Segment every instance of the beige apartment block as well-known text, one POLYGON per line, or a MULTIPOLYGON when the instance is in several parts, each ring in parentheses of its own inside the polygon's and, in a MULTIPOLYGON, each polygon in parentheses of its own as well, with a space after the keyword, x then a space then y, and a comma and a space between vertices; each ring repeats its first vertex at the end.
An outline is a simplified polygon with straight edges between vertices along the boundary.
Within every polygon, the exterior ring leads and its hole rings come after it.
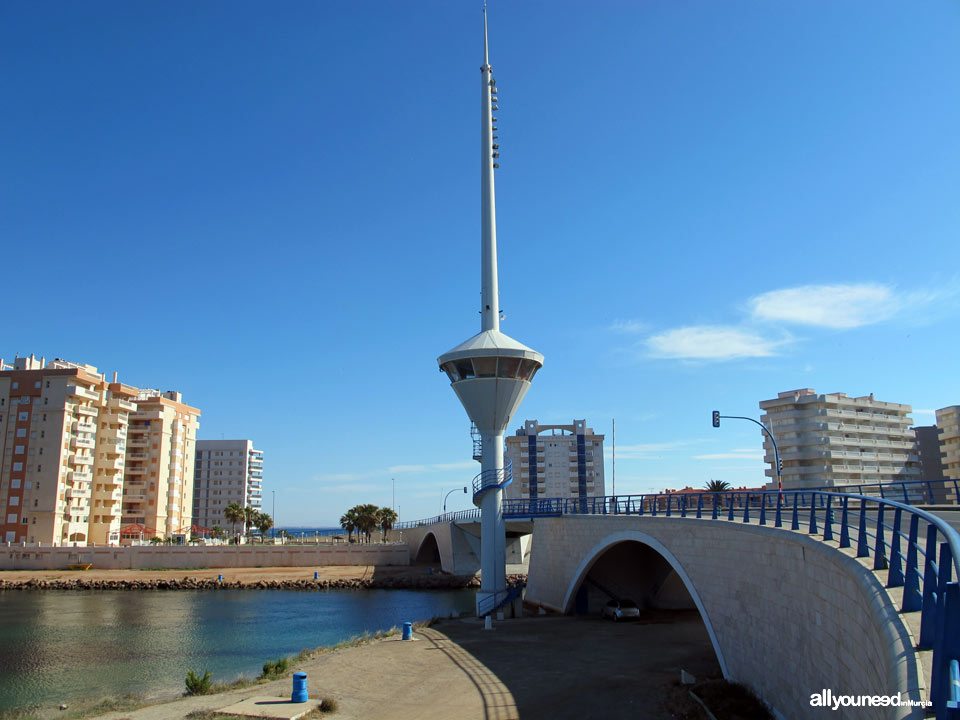
POLYGON ((40 542, 52 545, 119 542, 119 486, 112 480, 108 483, 108 457, 122 460, 125 450, 120 416, 110 419, 110 409, 117 410, 122 397, 95 367, 57 359, 50 363, 33 357, 16 359, 11 366, 0 361, 0 499, 3 509, 0 538, 10 542, 40 542))
MULTIPOLYGON (((842 393, 818 394, 811 388, 778 393, 778 398, 760 402, 761 420, 775 435, 783 464, 783 487, 790 489, 827 486, 831 487, 919 480, 920 475, 919 460, 910 415, 912 408, 908 405, 877 401, 873 395, 851 398, 842 393)), ((764 433, 765 460, 770 466, 765 472, 772 485, 776 483, 775 455, 772 444, 764 433)))
POLYGON ((193 516, 195 524, 209 529, 218 525, 226 529, 231 525, 224 515, 225 508, 233 503, 243 507, 250 507, 259 512, 262 508, 262 487, 263 453, 255 449, 251 440, 198 440, 196 447, 196 457, 193 494, 193 516))
POLYGON ((127 452, 125 460, 122 513, 124 539, 189 535, 191 528, 196 435, 199 424, 200 410, 183 403, 181 393, 174 391, 140 390, 135 397, 136 410, 131 414, 127 435, 127 452))
MULTIPOLYGON (((15 359, 13 364, 0 363, 0 540, 51 545, 118 544, 123 536, 123 504, 134 476, 125 476, 131 454, 128 445, 129 428, 139 412, 149 413, 168 406, 166 413, 192 416, 175 429, 171 419, 166 444, 159 442, 157 462, 146 465, 166 477, 162 531, 158 534, 170 534, 166 520, 172 514, 170 526, 189 527, 192 474, 192 446, 199 411, 175 401, 117 382, 116 373, 110 383, 94 366, 57 359, 50 363, 33 356, 15 359), (158 457, 161 444, 168 453, 165 463, 158 457), (181 502, 184 483, 187 500, 181 502)), ((156 520, 157 512, 141 515, 156 520)))
POLYGON ((514 481, 504 489, 504 499, 573 498, 582 498, 604 495, 603 435, 595 434, 592 428, 586 426, 585 420, 575 420, 569 425, 541 425, 535 420, 528 420, 514 435, 505 437, 506 455, 512 461, 514 481))
POLYGON ((956 405, 937 410, 936 415, 939 437, 942 464, 944 477, 955 479, 960 479, 960 406, 956 405))

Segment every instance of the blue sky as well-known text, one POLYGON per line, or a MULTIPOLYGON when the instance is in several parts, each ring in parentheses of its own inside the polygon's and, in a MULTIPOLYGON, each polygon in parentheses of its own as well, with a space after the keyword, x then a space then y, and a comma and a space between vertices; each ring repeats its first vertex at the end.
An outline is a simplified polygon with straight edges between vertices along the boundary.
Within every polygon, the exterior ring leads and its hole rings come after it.
MULTIPOLYGON (((179 390, 202 411, 200 438, 249 437, 264 451, 267 511, 275 490, 278 524, 331 524, 353 503, 391 504, 392 478, 402 519, 437 513, 443 493, 475 475, 466 415, 436 365, 436 357, 479 330, 479 73, 482 25, 478 2, 165 2, 0 3, 0 237, 7 312, 0 315, 0 357, 34 353, 89 362, 133 385, 179 390)), ((501 166, 496 176, 503 330, 547 357, 513 424, 581 419, 608 437, 617 418, 617 492, 640 492, 720 479, 750 487, 762 483, 761 432, 747 422, 710 428, 710 410, 757 417, 759 401, 800 386, 912 404, 917 424, 932 424, 931 410, 960 402, 957 380, 960 202, 960 4, 953 2, 567 2, 490 2, 491 58, 500 91, 501 166)), ((467 496, 454 494, 450 507, 469 508, 467 496)))

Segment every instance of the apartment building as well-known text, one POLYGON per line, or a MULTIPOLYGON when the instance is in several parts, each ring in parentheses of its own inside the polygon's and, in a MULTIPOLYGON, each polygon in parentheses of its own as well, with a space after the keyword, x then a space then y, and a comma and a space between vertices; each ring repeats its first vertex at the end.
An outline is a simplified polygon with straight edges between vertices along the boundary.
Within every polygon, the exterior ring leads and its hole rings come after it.
POLYGON ((230 524, 224 515, 225 508, 232 503, 260 511, 262 507, 262 487, 263 453, 255 449, 251 440, 199 440, 197 446, 193 493, 193 515, 195 524, 207 528, 218 525, 226 529, 230 524))
MULTIPOLYGON (((918 480, 920 476, 919 460, 910 415, 912 409, 909 405, 877 401, 873 395, 851 398, 842 393, 820 394, 808 388, 779 393, 777 398, 760 402, 761 420, 775 435, 783 464, 782 478, 784 488, 791 489, 826 486, 830 487, 918 480)), ((772 484, 776 483, 775 455, 772 444, 764 433, 765 460, 770 467, 764 472, 772 484)))
POLYGON ((960 404, 936 410, 936 415, 938 430, 943 476, 953 479, 960 479, 960 404))
MULTIPOLYGON (((51 362, 32 356, 7 364, 0 359, 0 534, 2 541, 53 544, 117 544, 123 536, 125 499, 136 474, 127 479, 127 469, 140 467, 128 449, 128 432, 138 413, 149 411, 153 407, 137 388, 118 382, 116 372, 111 383, 94 366, 57 359, 51 362)), ((192 463, 186 476, 192 480, 192 463)), ((189 526, 189 494, 186 501, 189 526)))
POLYGON ((200 410, 183 403, 181 393, 175 391, 139 390, 135 399, 136 411, 131 413, 127 436, 127 451, 124 472, 122 519, 127 536, 163 536, 188 535, 193 524, 192 511, 196 435, 199 424, 200 410))
POLYGON ((504 499, 571 498, 581 498, 604 495, 603 435, 595 434, 592 428, 586 426, 585 420, 575 420, 569 425, 541 425, 535 420, 528 420, 514 435, 505 438, 507 456, 512 461, 514 481, 504 491, 504 499))

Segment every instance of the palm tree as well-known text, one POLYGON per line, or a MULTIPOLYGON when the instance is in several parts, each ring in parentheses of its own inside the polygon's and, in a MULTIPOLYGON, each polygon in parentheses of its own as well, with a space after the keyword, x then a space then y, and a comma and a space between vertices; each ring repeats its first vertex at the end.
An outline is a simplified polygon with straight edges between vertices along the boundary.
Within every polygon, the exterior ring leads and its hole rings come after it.
POLYGON ((258 513, 254 523, 254 526, 261 532, 261 541, 262 543, 267 533, 273 526, 273 519, 269 514, 263 513, 258 513))
POLYGON ((248 534, 250 526, 255 526, 256 517, 259 511, 251 507, 247 506, 242 509, 244 528, 244 534, 248 534))
POLYGON ((362 504, 354 507, 357 513, 357 519, 356 523, 357 527, 366 537, 366 541, 369 543, 373 531, 377 528, 379 524, 377 516, 378 506, 371 504, 362 504))
POLYGON ((237 523, 243 522, 245 518, 244 509, 236 503, 230 503, 224 510, 224 516, 226 520, 232 524, 232 536, 236 536, 235 528, 237 523))
POLYGON ((711 479, 705 486, 708 492, 724 492, 729 490, 731 486, 728 482, 719 480, 715 480, 711 479))
POLYGON ((222 539, 225 534, 224 529, 219 525, 214 525, 211 529, 212 536, 216 539, 222 539))
POLYGON ((378 508, 377 517, 381 533, 381 539, 383 540, 388 532, 392 529, 393 525, 398 519, 397 513, 391 508, 388 507, 378 508))
POLYGON ((357 529, 357 515, 355 507, 346 511, 340 519, 340 524, 343 529, 347 530, 348 534, 348 542, 352 542, 352 532, 357 529))

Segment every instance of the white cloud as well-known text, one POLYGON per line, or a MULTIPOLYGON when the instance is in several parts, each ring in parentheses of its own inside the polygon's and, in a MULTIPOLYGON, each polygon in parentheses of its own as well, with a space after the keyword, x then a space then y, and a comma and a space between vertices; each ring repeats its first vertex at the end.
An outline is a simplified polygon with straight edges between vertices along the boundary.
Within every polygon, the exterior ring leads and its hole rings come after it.
POLYGON ((754 320, 816 326, 838 329, 848 329, 884 321, 899 312, 903 306, 912 304, 916 301, 905 295, 899 295, 886 286, 873 283, 855 284, 811 285, 772 291, 751 298, 748 304, 754 320))
POLYGON ((640 334, 645 332, 650 329, 650 325, 641 321, 635 320, 615 320, 608 328, 610 331, 622 334, 640 334))
POLYGON ((386 472, 396 474, 408 472, 424 472, 428 467, 424 465, 397 465, 387 468, 386 472))
MULTIPOLYGON (((654 459, 694 443, 703 442, 699 440, 691 441, 677 441, 658 443, 643 443, 628 445, 616 445, 616 455, 618 460, 641 459, 654 459)), ((612 457, 612 447, 604 446, 604 457, 612 457)))
POLYGON ((448 463, 438 463, 423 465, 396 465, 381 469, 352 473, 338 473, 326 474, 318 476, 315 481, 326 487, 339 489, 343 487, 340 483, 378 478, 389 480, 391 476, 416 473, 427 473, 456 471, 479 468, 479 464, 474 461, 461 461, 448 463), (327 483, 335 483, 332 485, 324 485, 327 483))
POLYGON ((775 348, 783 342, 766 339, 753 332, 734 327, 733 326, 690 326, 667 331, 650 337, 645 341, 651 356, 656 358, 702 360, 727 360, 757 357, 769 357, 775 355, 775 348))
POLYGON ((692 456, 698 460, 739 460, 752 459, 763 460, 763 453, 753 450, 748 451, 738 450, 734 450, 729 452, 698 455, 692 456))
POLYGON ((911 414, 918 415, 926 415, 935 416, 936 412, 934 409, 914 409, 911 414))

